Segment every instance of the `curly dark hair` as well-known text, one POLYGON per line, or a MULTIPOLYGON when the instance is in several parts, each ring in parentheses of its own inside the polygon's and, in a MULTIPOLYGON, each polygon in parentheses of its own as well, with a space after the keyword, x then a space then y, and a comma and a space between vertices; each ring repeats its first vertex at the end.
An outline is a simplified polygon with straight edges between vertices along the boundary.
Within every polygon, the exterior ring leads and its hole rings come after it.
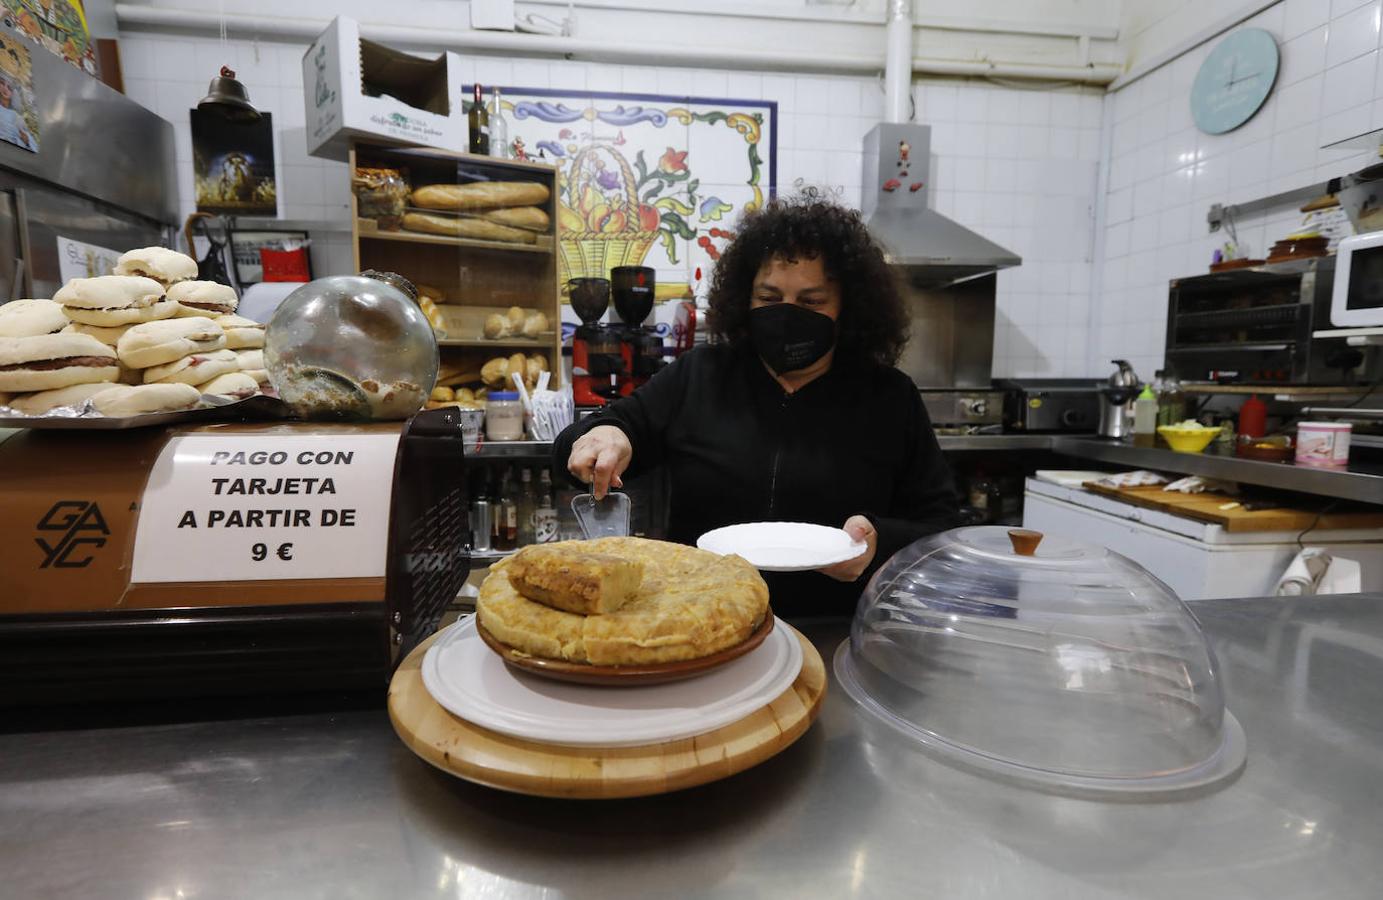
POLYGON ((711 333, 742 347, 749 339, 748 322, 753 282, 763 264, 776 258, 789 262, 821 258, 826 275, 840 287, 842 301, 836 350, 836 361, 849 364, 869 361, 890 367, 896 363, 908 339, 909 317, 896 277, 857 211, 810 196, 785 200, 773 200, 763 208, 746 214, 740 221, 733 241, 723 252, 714 270, 709 295, 711 333))

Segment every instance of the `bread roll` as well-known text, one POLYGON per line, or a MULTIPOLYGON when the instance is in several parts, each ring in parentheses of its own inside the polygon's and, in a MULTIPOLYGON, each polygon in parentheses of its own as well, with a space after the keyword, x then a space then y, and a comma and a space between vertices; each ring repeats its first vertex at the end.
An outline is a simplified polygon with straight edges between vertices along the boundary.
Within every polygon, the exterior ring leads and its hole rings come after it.
POLYGON ((118 363, 113 349, 86 335, 58 333, 46 335, 17 338, 0 338, 0 391, 16 393, 45 391, 86 383, 113 382, 119 375, 118 363))
POLYGON ((525 337, 534 338, 549 330, 549 322, 544 313, 535 311, 529 313, 524 320, 522 327, 522 332, 525 337))
POLYGON ((465 185, 429 185, 414 190, 411 196, 412 205, 419 208, 461 211, 469 211, 534 205, 545 203, 550 197, 549 189, 543 184, 531 182, 479 182, 465 185))
POLYGON ((455 393, 451 387, 440 386, 433 389, 430 396, 430 400, 434 402, 448 402, 456 399, 455 393))
POLYGON ((0 337, 27 337, 58 333, 68 326, 69 320, 61 305, 49 299, 20 299, 0 305, 0 337))
POLYGON ((171 318, 178 310, 178 304, 164 297, 164 288, 159 282, 144 276, 113 276, 72 279, 56 292, 53 299, 64 307, 65 314, 73 321, 103 327, 112 327, 171 318))
POLYGON ((516 390, 512 378, 513 374, 518 374, 520 378, 526 378, 527 371, 526 367, 527 363, 526 357, 521 353, 514 353, 508 360, 503 390, 516 390))
POLYGON ((235 350, 260 349, 264 344, 266 325, 238 315, 223 315, 213 320, 224 329, 226 336, 226 348, 235 350))
POLYGON ((475 218, 437 216, 433 214, 409 212, 403 216, 403 228, 410 231, 456 237, 514 243, 535 244, 537 239, 533 232, 517 229, 475 218))
POLYGON ((112 347, 117 346, 119 340, 134 324, 109 327, 90 325, 78 322, 72 322, 62 331, 72 334, 85 334, 93 337, 105 344, 112 347))
POLYGON ((481 379, 485 384, 490 386, 503 385, 507 378, 509 360, 503 357, 496 357, 486 362, 481 370, 481 379))
POLYGON ((143 369, 169 363, 195 353, 217 350, 226 347, 226 334, 219 324, 203 317, 191 319, 171 319, 134 325, 120 338, 116 348, 121 364, 128 369, 143 369))
POLYGON ((455 390, 454 399, 461 402, 471 402, 475 400, 475 394, 473 390, 469 388, 463 387, 455 390))
POLYGON ((115 275, 150 277, 165 286, 182 281, 195 279, 198 274, 197 262, 191 257, 179 252, 162 247, 155 246, 131 250, 121 255, 113 271, 115 275))
POLYGON ((522 308, 517 306, 511 306, 507 312, 506 316, 508 321, 511 333, 518 333, 522 331, 527 315, 526 311, 522 308))
POLYGON ((92 405, 105 416, 118 417, 174 411, 191 408, 201 400, 199 391, 190 385, 170 383, 133 386, 114 386, 92 397, 92 405))
POLYGON ((170 286, 167 293, 167 298, 179 304, 178 317, 192 317, 197 316, 215 318, 225 316, 235 312, 238 304, 237 295, 231 287, 217 282, 201 281, 186 281, 170 286))
POLYGON ((55 408, 80 405, 100 392, 112 389, 112 384, 108 382, 98 382, 14 396, 8 405, 27 415, 42 415, 55 408))
POLYGON ((243 399, 256 395, 260 392, 258 383, 256 379, 244 372, 230 372, 216 377, 205 383, 195 386, 200 393, 239 399, 243 399))
POLYGON ((234 351, 222 349, 207 352, 191 354, 178 360, 144 370, 144 380, 146 384, 161 383, 181 383, 189 385, 203 384, 223 374, 240 371, 239 359, 234 351))
POLYGON ((486 317, 483 328, 484 337, 488 339, 501 339, 510 335, 510 325, 507 317, 496 312, 486 317))
POLYGON ((550 218, 546 212, 536 206, 525 206, 512 208, 498 209, 485 212, 481 214, 484 219, 507 226, 538 232, 546 232, 550 224, 550 218))

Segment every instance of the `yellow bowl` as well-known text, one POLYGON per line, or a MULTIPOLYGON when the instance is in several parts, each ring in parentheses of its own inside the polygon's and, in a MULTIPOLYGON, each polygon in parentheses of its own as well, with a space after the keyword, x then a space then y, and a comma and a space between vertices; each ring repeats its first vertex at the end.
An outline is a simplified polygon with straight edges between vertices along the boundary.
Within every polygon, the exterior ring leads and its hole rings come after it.
POLYGON ((1201 453, 1220 433, 1220 429, 1213 428, 1193 429, 1182 428, 1174 426, 1158 426, 1157 431, 1167 442, 1171 449, 1177 452, 1190 453, 1201 453))

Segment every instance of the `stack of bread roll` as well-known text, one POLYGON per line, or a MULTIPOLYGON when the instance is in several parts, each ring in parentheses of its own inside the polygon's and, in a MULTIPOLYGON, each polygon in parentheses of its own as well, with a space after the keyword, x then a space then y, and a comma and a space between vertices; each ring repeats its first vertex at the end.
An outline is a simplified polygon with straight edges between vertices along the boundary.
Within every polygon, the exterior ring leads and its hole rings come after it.
MULTIPOLYGON (((0 392, 16 410, 35 416, 60 407, 81 405, 88 400, 105 415, 130 415, 192 408, 205 393, 239 397, 259 392, 259 381, 244 373, 237 351, 259 353, 263 343, 263 326, 232 315, 238 302, 233 289, 217 283, 196 281, 197 264, 191 257, 160 246, 131 250, 120 257, 113 275, 72 279, 50 299, 23 300, 0 307, 0 392), (225 319, 227 328, 212 319, 225 319)), ((262 371, 262 356, 254 361, 262 371)))
POLYGON ((529 309, 513 306, 505 313, 491 313, 485 320, 483 327, 483 336, 488 339, 496 340, 520 336, 525 338, 534 339, 549 331, 551 326, 546 315, 537 309, 529 309))
POLYGON ((226 338, 226 348, 236 353, 242 373, 254 379, 258 385, 268 385, 268 377, 263 358, 263 349, 265 338, 265 325, 237 315, 224 315, 213 320, 225 330, 226 338))
POLYGON ((443 211, 453 215, 441 215, 429 212, 407 211, 402 218, 403 229, 424 233, 514 243, 534 244, 538 234, 549 231, 550 218, 541 205, 548 203, 550 192, 546 185, 534 182, 478 182, 467 184, 438 184, 419 187, 410 194, 410 204, 418 209, 443 211))

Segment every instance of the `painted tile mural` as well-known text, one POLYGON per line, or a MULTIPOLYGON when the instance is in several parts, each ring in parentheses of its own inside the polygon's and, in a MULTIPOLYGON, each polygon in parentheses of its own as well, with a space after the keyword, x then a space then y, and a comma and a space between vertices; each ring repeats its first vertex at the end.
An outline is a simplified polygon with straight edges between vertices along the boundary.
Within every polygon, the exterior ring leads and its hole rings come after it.
POLYGON ((686 296, 697 287, 695 274, 699 268, 706 279, 740 212, 760 206, 774 193, 777 104, 768 102, 618 93, 599 93, 501 88, 504 118, 510 141, 520 140, 527 155, 557 164, 561 179, 559 210, 564 235, 560 257, 560 279, 582 276, 607 276, 610 268, 621 265, 645 265, 656 269, 659 299, 686 296))

